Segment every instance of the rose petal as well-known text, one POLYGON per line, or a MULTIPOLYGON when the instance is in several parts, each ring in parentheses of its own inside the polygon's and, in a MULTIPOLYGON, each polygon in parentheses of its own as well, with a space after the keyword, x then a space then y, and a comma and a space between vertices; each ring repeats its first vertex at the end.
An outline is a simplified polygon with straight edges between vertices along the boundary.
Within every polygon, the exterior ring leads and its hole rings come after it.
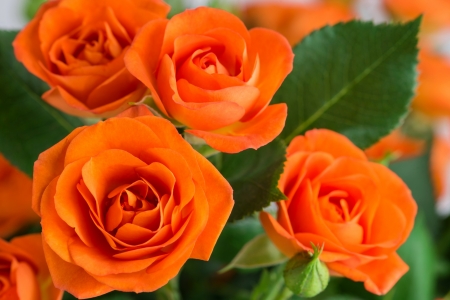
POLYGON ((303 136, 299 136, 293 139, 287 150, 287 154, 288 156, 296 152, 303 151, 311 152, 318 151, 322 151, 330 154, 335 158, 343 156, 368 161, 363 151, 357 147, 346 137, 336 132, 325 129, 314 129, 309 131, 303 136), (339 144, 339 148, 335 146, 339 144))
POLYGON ((109 286, 99 282, 81 268, 75 265, 62 260, 44 241, 43 244, 44 251, 48 264, 49 269, 55 286, 70 293, 76 297, 82 299, 100 296, 114 290, 109 286))
POLYGON ((234 204, 233 197, 233 192, 231 186, 226 180, 209 161, 199 154, 197 153, 197 160, 202 171, 203 176, 208 179, 208 184, 205 189, 205 194, 208 201, 209 212, 208 220, 205 228, 198 238, 190 258, 206 260, 208 261, 219 236, 225 226, 234 204))
POLYGON ((268 107, 260 114, 248 122, 244 123, 239 122, 228 127, 221 129, 216 132, 211 132, 191 129, 185 131, 205 140, 205 142, 213 148, 222 152, 231 153, 237 153, 249 148, 256 149, 267 144, 277 137, 281 132, 284 126, 287 115, 287 106, 284 104, 276 104, 268 107))

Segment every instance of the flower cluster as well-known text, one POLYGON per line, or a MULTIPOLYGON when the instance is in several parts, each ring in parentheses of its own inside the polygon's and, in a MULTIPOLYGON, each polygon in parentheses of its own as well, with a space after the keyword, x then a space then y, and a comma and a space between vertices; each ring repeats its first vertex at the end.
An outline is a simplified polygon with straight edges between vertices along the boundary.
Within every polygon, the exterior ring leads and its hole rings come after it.
MULTIPOLYGON (((170 5, 161 0, 48 0, 40 7, 35 16, 15 38, 13 47, 16 58, 29 72, 49 85, 41 100, 59 111, 88 121, 38 156, 31 179, 0 155, 0 238, 8 239, 39 220, 43 233, 16 237, 10 241, 0 240, 0 299, 61 300, 64 290, 81 299, 96 297, 114 291, 142 293, 156 291, 175 278, 189 258, 208 261, 235 205, 233 188, 241 188, 246 182, 265 190, 252 178, 240 178, 241 174, 225 174, 209 154, 228 157, 252 152, 271 143, 283 132, 288 115, 288 104, 271 102, 289 74, 295 69, 293 47, 314 30, 354 18, 357 14, 346 4, 327 2, 311 6, 255 5, 242 10, 242 19, 225 10, 203 7, 186 10, 169 18, 170 5)), ((326 271, 326 286, 329 274, 363 282, 367 291, 379 295, 386 294, 409 269, 396 251, 410 237, 418 207, 407 185, 387 167, 368 159, 383 161, 388 153, 404 158, 420 155, 425 142, 412 140, 398 130, 364 152, 343 135, 328 129, 308 130, 301 135, 289 140, 283 171, 275 174, 277 212, 260 211, 260 222, 272 244, 287 258, 301 257, 326 271)), ((428 85, 442 66, 422 52, 423 84, 413 105, 424 112, 443 110, 438 93, 428 85), (437 100, 422 110, 421 98, 437 100)), ((385 1, 390 6, 397 16, 403 9, 399 2, 385 1)), ((291 260, 289 274, 297 276, 299 263, 291 260)), ((268 168, 262 178, 272 175, 280 168, 268 168)), ((430 16, 425 24, 433 23, 434 17, 430 16)), ((297 277, 288 280, 296 285, 297 277)))

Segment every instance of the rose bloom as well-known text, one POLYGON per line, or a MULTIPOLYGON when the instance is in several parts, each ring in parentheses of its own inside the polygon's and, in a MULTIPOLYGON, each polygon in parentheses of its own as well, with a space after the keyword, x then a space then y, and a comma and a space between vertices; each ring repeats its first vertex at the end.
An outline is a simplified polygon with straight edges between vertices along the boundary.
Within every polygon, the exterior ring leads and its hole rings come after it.
POLYGON ((14 238, 10 243, 0 239, 0 300, 57 300, 62 299, 63 291, 56 289, 53 285, 44 256, 42 248, 42 239, 40 234, 33 234, 14 238))
POLYGON ((401 277, 408 271, 408 267, 395 252, 409 235, 413 227, 417 206, 407 186, 388 168, 380 164, 369 162, 363 152, 342 135, 323 129, 308 131, 305 136, 297 136, 288 147, 285 169, 279 181, 279 188, 287 196, 288 200, 278 202, 278 215, 276 219, 266 212, 261 212, 260 218, 264 228, 271 240, 286 256, 291 257, 302 251, 311 251, 311 243, 325 247, 319 259, 327 264, 331 274, 344 276, 355 281, 363 281, 366 289, 371 292, 380 295, 387 293, 401 277))
POLYGON ((372 146, 365 150, 365 153, 369 159, 374 160, 380 160, 384 159, 387 155, 391 155, 394 160, 406 159, 413 158, 420 155, 424 152, 426 144, 424 140, 415 139, 406 135, 402 133, 401 129, 396 129, 372 146))
POLYGON ((60 110, 73 115, 87 117, 106 117, 115 115, 129 107, 128 103, 140 101, 148 89, 126 70, 123 59, 125 54, 138 30, 148 21, 166 17, 170 7, 161 0, 49 0, 43 4, 34 18, 18 35, 13 43, 16 57, 30 72, 50 85, 51 89, 42 96, 45 101, 60 110))
POLYGON ((234 153, 250 148, 256 149, 272 141, 283 129, 288 110, 285 104, 268 105, 273 96, 293 67, 293 53, 286 39, 274 31, 258 28, 248 31, 243 23, 235 16, 225 11, 211 8, 202 7, 192 10, 188 10, 175 16, 170 20, 154 20, 145 25, 136 37, 125 57, 126 65, 129 71, 149 87, 157 107, 165 115, 188 127, 187 132, 204 140, 212 147, 220 151, 234 153))
POLYGON ((5 239, 24 227, 34 222, 38 222, 39 218, 33 211, 31 208, 31 194, 32 182, 30 178, 12 165, 0 154, 0 237, 5 239))
POLYGON ((78 128, 63 140, 40 155, 34 167, 33 207, 41 216, 44 251, 55 285, 79 298, 90 298, 115 290, 130 292, 151 292, 163 286, 178 273, 183 264, 190 258, 208 260, 218 237, 229 216, 233 205, 232 190, 228 183, 209 161, 194 150, 181 136, 169 121, 154 116, 128 117, 134 115, 127 111, 120 117, 112 118, 89 127, 78 128))
POLYGON ((255 26, 262 27, 274 30, 286 37, 291 45, 295 45, 311 32, 320 28, 326 25, 333 25, 339 22, 348 21, 355 16, 348 5, 330 2, 307 4, 296 4, 267 2, 265 3, 255 3, 245 7, 242 13, 244 21, 251 26, 255 26))

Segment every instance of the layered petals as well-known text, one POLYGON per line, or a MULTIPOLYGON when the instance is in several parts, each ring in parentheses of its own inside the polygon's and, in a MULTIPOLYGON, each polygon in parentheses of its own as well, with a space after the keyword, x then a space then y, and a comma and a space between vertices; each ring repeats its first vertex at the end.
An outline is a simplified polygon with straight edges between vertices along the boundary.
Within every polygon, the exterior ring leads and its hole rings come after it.
POLYGON ((227 12, 211 8, 202 7, 192 10, 188 10, 175 16, 167 22, 157 20, 150 22, 140 31, 125 57, 126 68, 150 89, 155 103, 159 110, 167 116, 186 126, 190 133, 205 140, 208 145, 222 152, 236 153, 249 148, 256 149, 270 142, 281 132, 287 115, 284 107, 269 106, 270 101, 288 74, 292 71, 293 55, 290 45, 281 35, 267 29, 253 29, 248 31, 242 21, 227 12), (271 48, 267 49, 267 44, 272 44, 271 48), (152 49, 147 49, 150 43, 152 49))
POLYGON ((44 257, 42 239, 38 233, 14 238, 9 243, 0 239, 0 299, 34 300, 35 299, 61 300, 63 295, 63 291, 58 289, 54 286, 44 257))
POLYGON ((123 58, 138 30, 148 22, 165 18, 170 8, 167 4, 160 0, 126 0, 122 1, 112 0, 97 1, 94 6, 90 0, 59 0, 45 3, 34 18, 18 35, 13 44, 17 59, 32 73, 46 82, 51 88, 41 97, 49 104, 69 114, 85 117, 112 117, 129 107, 129 103, 138 102, 146 95, 147 88, 125 69, 123 58))
POLYGON ((0 237, 5 238, 9 237, 16 232, 26 226, 38 221, 38 216, 31 210, 31 196, 32 182, 30 178, 12 165, 0 154, 0 237))
POLYGON ((130 292, 151 292, 161 287, 177 274, 188 258, 208 260, 231 211, 233 204, 231 187, 218 171, 203 157, 194 151, 167 120, 153 116, 140 107, 134 107, 115 118, 77 130, 61 142, 43 153, 36 163, 35 178, 43 177, 36 184, 34 206, 41 214, 45 253, 56 285, 80 298, 90 298, 115 290, 130 292))
POLYGON ((344 276, 356 281, 363 281, 367 290, 378 295, 386 294, 406 272, 408 268, 395 252, 406 240, 412 230, 417 212, 417 206, 406 184, 396 175, 383 165, 368 161, 363 152, 355 146, 345 137, 329 130, 322 129, 309 131, 303 136, 296 137, 287 149, 287 160, 285 170, 279 181, 279 188, 289 198, 278 203, 278 214, 276 219, 265 211, 260 214, 261 222, 269 237, 284 254, 290 257, 301 251, 311 251, 311 243, 324 247, 320 259, 327 264, 332 274, 344 276))

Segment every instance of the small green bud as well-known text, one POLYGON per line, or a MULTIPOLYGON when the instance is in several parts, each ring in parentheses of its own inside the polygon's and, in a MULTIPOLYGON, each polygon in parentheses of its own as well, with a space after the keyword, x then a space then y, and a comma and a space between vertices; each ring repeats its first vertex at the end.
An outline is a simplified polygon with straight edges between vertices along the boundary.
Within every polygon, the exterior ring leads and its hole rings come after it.
POLYGON ((318 259, 323 249, 320 249, 314 245, 313 246, 314 253, 310 254, 307 250, 299 253, 287 262, 284 272, 285 285, 294 293, 302 297, 310 298, 315 296, 325 290, 329 281, 329 272, 327 266, 318 259))

